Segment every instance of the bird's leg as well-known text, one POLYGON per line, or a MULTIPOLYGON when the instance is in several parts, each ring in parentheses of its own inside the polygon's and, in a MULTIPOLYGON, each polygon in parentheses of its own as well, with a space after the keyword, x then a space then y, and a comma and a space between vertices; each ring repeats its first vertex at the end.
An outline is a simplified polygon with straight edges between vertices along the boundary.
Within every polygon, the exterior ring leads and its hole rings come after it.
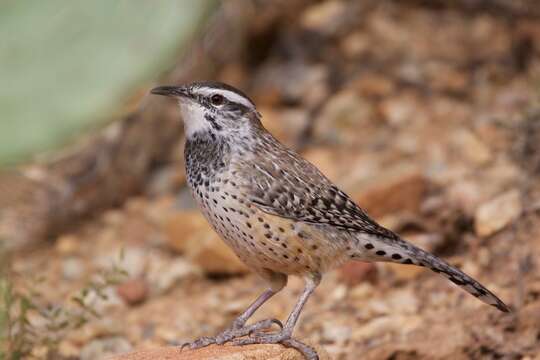
POLYGON ((318 275, 308 280, 305 287, 300 297, 296 303, 286 322, 285 326, 278 333, 270 333, 258 332, 253 334, 249 338, 241 339, 237 339, 232 342, 236 345, 261 344, 271 344, 280 343, 288 347, 294 348, 298 350, 309 360, 318 360, 319 358, 315 350, 311 347, 299 341, 292 338, 293 331, 296 323, 303 308, 308 299, 320 282, 320 275, 318 275))
POLYGON ((232 326, 216 336, 212 337, 202 337, 192 342, 183 344, 182 348, 187 347, 191 349, 195 349, 207 346, 211 344, 222 344, 233 339, 247 335, 254 332, 269 328, 274 324, 277 324, 280 328, 284 328, 282 324, 278 319, 271 319, 263 320, 247 326, 245 324, 248 319, 253 315, 255 311, 274 295, 278 292, 272 289, 269 289, 264 292, 240 315, 233 321, 232 326))

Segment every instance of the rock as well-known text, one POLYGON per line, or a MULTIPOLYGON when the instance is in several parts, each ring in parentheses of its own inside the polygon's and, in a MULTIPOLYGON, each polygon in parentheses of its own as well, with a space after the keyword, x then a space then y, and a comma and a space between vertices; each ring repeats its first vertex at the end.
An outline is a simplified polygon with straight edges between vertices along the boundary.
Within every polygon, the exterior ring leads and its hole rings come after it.
POLYGON ((118 295, 129 305, 136 305, 141 303, 145 301, 147 297, 149 292, 149 288, 148 284, 144 279, 140 278, 137 278, 128 280, 117 286, 116 290, 118 295))
POLYGON ((489 236, 501 230, 519 217, 522 212, 522 206, 519 190, 511 190, 483 204, 476 210, 474 220, 475 218, 475 231, 478 236, 485 237, 489 236))
POLYGON ((199 266, 207 273, 243 273, 247 272, 247 268, 236 256, 233 252, 214 231, 203 216, 196 211, 178 211, 171 215, 166 222, 165 227, 165 231, 168 237, 169 244, 172 248, 181 252, 189 259, 199 266))
POLYGON ((323 323, 322 339, 326 342, 341 345, 345 344, 349 340, 351 336, 351 328, 347 326, 340 326, 335 324, 329 323, 323 323))
POLYGON ((83 262, 79 259, 74 257, 70 257, 63 260, 62 263, 62 273, 63 277, 67 280, 73 280, 80 279, 85 272, 85 268, 83 262))
POLYGON ((190 261, 182 258, 177 258, 170 262, 154 264, 155 263, 150 263, 150 268, 147 274, 147 278, 153 294, 163 294, 172 288, 179 281, 190 276, 200 275, 201 269, 199 268, 190 261))
MULTIPOLYGON (((187 350, 181 351, 179 347, 168 347, 153 349, 136 351, 131 353, 109 358, 109 360, 147 360, 156 359, 179 360, 250 360, 254 359, 277 360, 305 360, 304 356, 294 349, 286 348, 281 345, 267 345, 260 345, 232 346, 228 345, 220 346, 213 345, 203 348, 195 350, 187 350)), ((330 360, 329 356, 323 349, 316 347, 320 360, 330 360)))
POLYGON ((451 141, 459 153, 467 160, 476 165, 482 165, 487 163, 491 160, 493 156, 490 148, 473 133, 466 129, 460 129, 451 135, 451 141))
MULTIPOLYGON (((396 86, 394 82, 387 76, 380 74, 373 74, 370 73, 366 74, 362 74, 362 76, 358 76, 356 80, 352 80, 351 87, 355 89, 362 97, 378 97, 385 98, 390 96, 395 90, 396 86)), ((362 35, 359 36, 361 37, 355 41, 362 43, 362 35)), ((357 37, 354 35, 353 39, 357 37)), ((360 47, 359 43, 357 46, 360 47)))
POLYGON ((340 280, 347 285, 351 287, 359 284, 366 281, 374 282, 376 278, 377 274, 377 269, 374 263, 362 262, 354 261, 350 261, 339 268, 338 272, 340 280))
POLYGON ((330 98, 321 111, 316 121, 314 132, 316 138, 334 143, 345 144, 353 144, 357 142, 358 134, 358 130, 371 122, 375 116, 375 111, 373 105, 350 88, 342 91, 330 98))
POLYGON ((72 255, 78 251, 80 245, 78 240, 76 236, 67 234, 58 237, 55 243, 55 248, 57 252, 61 255, 72 255))
POLYGON ((290 147, 294 147, 305 129, 308 125, 309 118, 308 116, 308 112, 303 110, 284 110, 276 111, 269 107, 264 107, 259 110, 262 115, 262 122, 265 127, 269 131, 284 144, 290 147))
POLYGON ((413 166, 405 164, 401 164, 383 172, 368 182, 359 186, 360 190, 352 194, 354 200, 369 213, 372 217, 379 217, 396 212, 407 211, 415 213, 419 211, 422 202, 429 188, 430 184, 428 179, 420 170, 413 166))
POLYGON ((110 356, 118 354, 125 353, 132 350, 132 345, 125 339, 121 337, 111 337, 107 338, 99 339, 92 341, 86 345, 81 349, 80 358, 82 360, 88 360, 103 359, 110 356))
POLYGON ((140 277, 144 274, 147 260, 147 251, 140 247, 129 246, 122 249, 114 249, 108 253, 95 258, 94 262, 98 267, 107 269, 111 268, 114 264, 118 264, 122 270, 128 273, 130 277, 135 278, 140 277))
POLYGON ((418 100, 411 96, 400 95, 400 96, 390 97, 382 101, 380 105, 380 111, 383 116, 390 125, 398 127, 403 127, 412 121, 417 121, 418 113, 418 100))
POLYGON ((419 303, 418 299, 413 290, 409 288, 395 290, 387 300, 391 309, 392 313, 396 313, 407 314, 413 315, 417 313, 419 307, 419 303))
POLYGON ((327 1, 312 6, 305 11, 300 20, 302 26, 307 29, 329 35, 336 33, 338 31, 344 26, 343 21, 344 16, 347 15, 348 10, 346 4, 341 1, 327 1))
MULTIPOLYGON (((472 217, 475 211, 478 207, 483 193, 482 184, 472 180, 461 180, 463 181, 458 181, 450 185, 447 191, 448 196, 446 201, 453 207, 458 209, 468 216, 472 217)), ((447 204, 442 206, 447 206, 447 204)))
POLYGON ((340 174, 340 170, 336 164, 340 156, 330 147, 319 147, 310 147, 302 154, 305 159, 312 163, 326 176, 330 179, 338 179, 340 174))
POLYGON ((343 39, 340 44, 340 48, 347 57, 358 57, 369 52, 371 45, 369 38, 364 32, 354 32, 343 39))

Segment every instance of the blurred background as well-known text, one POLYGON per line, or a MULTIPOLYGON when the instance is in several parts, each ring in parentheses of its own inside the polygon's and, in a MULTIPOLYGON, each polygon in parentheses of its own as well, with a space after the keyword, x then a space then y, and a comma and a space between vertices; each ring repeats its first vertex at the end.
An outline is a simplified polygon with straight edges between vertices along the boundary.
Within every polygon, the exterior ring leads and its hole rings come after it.
MULTIPOLYGON (((352 263, 328 274, 303 313, 296 335, 322 347, 334 359, 410 359, 540 359, 540 217, 540 4, 533 0, 349 0, 113 1, 60 1, 25 2, 10 0, 0 3, 0 287, 0 358, 98 359, 132 350, 180 343, 224 329, 265 286, 243 266, 200 216, 186 188, 183 163, 183 129, 175 102, 147 95, 152 86, 213 79, 239 86, 255 100, 267 128, 284 143, 302 153, 351 196, 379 222, 456 265, 489 287, 516 311, 510 316, 498 313, 437 276, 417 267, 352 263)), ((270 317, 285 319, 303 285, 293 278, 289 286, 254 315, 254 320, 270 317)))

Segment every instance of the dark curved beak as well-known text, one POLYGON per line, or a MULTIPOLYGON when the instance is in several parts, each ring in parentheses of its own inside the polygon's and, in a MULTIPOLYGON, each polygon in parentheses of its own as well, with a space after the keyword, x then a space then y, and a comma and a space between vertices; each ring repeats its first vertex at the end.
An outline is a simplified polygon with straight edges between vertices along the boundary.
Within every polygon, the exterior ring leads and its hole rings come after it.
POLYGON ((185 87, 181 86, 161 86, 159 87, 154 88, 150 91, 151 93, 152 94, 159 95, 171 97, 188 97, 189 93, 185 87))

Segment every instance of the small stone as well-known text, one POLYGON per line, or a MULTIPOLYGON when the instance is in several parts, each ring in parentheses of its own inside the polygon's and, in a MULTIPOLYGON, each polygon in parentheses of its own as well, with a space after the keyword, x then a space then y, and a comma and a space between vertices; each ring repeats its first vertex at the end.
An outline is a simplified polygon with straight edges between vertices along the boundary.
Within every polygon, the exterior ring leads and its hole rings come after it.
POLYGON ((426 176, 415 166, 405 164, 401 164, 379 174, 379 175, 368 182, 359 186, 360 189, 353 193, 354 200, 361 206, 366 209, 369 214, 375 217, 381 217, 396 212, 408 211, 412 213, 418 212, 431 183, 426 176))
POLYGON ((447 197, 450 205, 457 208, 465 214, 472 217, 475 211, 478 207, 481 200, 483 190, 481 184, 477 182, 469 180, 459 181, 451 185, 447 191, 448 195, 447 197))
POLYGON ((346 286, 341 284, 335 287, 330 294, 330 297, 333 302, 339 302, 344 300, 347 294, 348 290, 346 286))
POLYGON ((466 129, 461 129, 452 134, 451 139, 452 143, 458 152, 469 161, 477 165, 482 165, 488 163, 492 158, 492 154, 490 148, 473 133, 466 129))
POLYGON ((522 206, 519 190, 511 190, 481 205, 477 210, 475 214, 475 231, 478 236, 485 237, 489 236, 499 231, 517 219, 522 214, 522 206))
POLYGON ((336 164, 338 156, 330 147, 322 147, 311 147, 303 153, 303 157, 307 160, 312 163, 323 173, 330 179, 338 179, 340 174, 338 168, 336 164))
POLYGON ((227 273, 231 274, 247 272, 247 268, 224 242, 214 231, 203 216, 198 211, 177 211, 170 216, 164 225, 169 244, 172 248, 184 253, 186 257, 202 268, 207 273, 227 273))
POLYGON ((354 144, 357 140, 358 135, 357 133, 358 129, 368 125, 375 118, 375 113, 373 105, 354 91, 350 89, 347 89, 338 93, 328 100, 317 119, 314 131, 316 138, 335 143, 354 144))
POLYGON ((368 74, 363 74, 356 79, 352 81, 351 87, 353 87, 361 96, 366 97, 386 97, 390 96, 396 87, 393 81, 389 77, 379 74, 366 73, 368 74))
POLYGON ((118 209, 112 209, 107 211, 103 214, 103 220, 107 226, 114 226, 121 225, 125 218, 125 213, 118 209))
POLYGON ((131 277, 136 278, 142 276, 145 270, 147 258, 147 252, 141 247, 126 247, 123 251, 123 256, 120 255, 122 251, 117 252, 112 254, 112 264, 119 262, 120 267, 128 273, 131 277))
POLYGON ((302 26, 307 29, 329 35, 337 32, 343 25, 343 17, 346 15, 347 7, 343 1, 327 1, 312 6, 305 11, 300 21, 302 26))
POLYGON ((308 125, 309 117, 307 112, 303 110, 284 110, 276 111, 269 107, 265 108, 261 108, 260 112, 262 115, 262 122, 266 129, 267 129, 282 142, 286 145, 292 147, 296 146, 297 141, 301 137, 302 133, 308 125))
POLYGON ((121 337, 108 337, 110 338, 97 339, 92 341, 83 347, 81 351, 80 358, 82 360, 87 360, 104 359, 113 355, 116 355, 128 352, 128 351, 132 350, 132 346, 125 338, 121 337))
POLYGON ((358 301, 362 301, 368 299, 373 296, 374 291, 374 287, 371 283, 364 282, 355 287, 350 290, 349 294, 350 298, 354 299, 358 301))
POLYGON ((341 326, 330 323, 324 323, 322 333, 322 340, 328 342, 336 344, 345 344, 350 338, 352 332, 350 327, 346 326, 341 326))
POLYGON ((387 300, 393 313, 415 314, 418 310, 419 304, 418 299, 410 288, 402 289, 393 292, 391 296, 387 300))
POLYGON ((393 126, 405 126, 412 121, 418 121, 417 110, 418 109, 417 100, 409 96, 399 96, 395 97, 391 97, 381 102, 380 108, 382 114, 388 123, 393 126))
POLYGON ((196 275, 202 271, 191 262, 182 258, 178 258, 169 263, 163 264, 161 266, 157 267, 152 266, 152 270, 148 271, 148 278, 154 292, 160 294, 167 292, 170 289, 177 283, 183 279, 192 275, 196 275))
POLYGON ((56 240, 55 247, 56 251, 61 255, 71 255, 75 253, 76 253, 79 248, 79 244, 77 238, 73 235, 62 235, 56 240))
POLYGON ((63 277, 67 280, 73 280, 80 279, 85 272, 85 268, 83 262, 77 258, 71 257, 62 261, 62 273, 63 277))
POLYGON ((118 294, 127 304, 132 305, 136 305, 141 303, 145 301, 148 295, 149 291, 149 287, 147 283, 144 279, 136 278, 138 279, 131 279, 122 283, 123 284, 118 285, 116 289, 118 294))
POLYGON ((367 35, 363 32, 354 32, 344 38, 341 42, 340 46, 345 55, 349 57, 357 57, 362 55, 368 52, 370 48, 371 44, 367 35))

